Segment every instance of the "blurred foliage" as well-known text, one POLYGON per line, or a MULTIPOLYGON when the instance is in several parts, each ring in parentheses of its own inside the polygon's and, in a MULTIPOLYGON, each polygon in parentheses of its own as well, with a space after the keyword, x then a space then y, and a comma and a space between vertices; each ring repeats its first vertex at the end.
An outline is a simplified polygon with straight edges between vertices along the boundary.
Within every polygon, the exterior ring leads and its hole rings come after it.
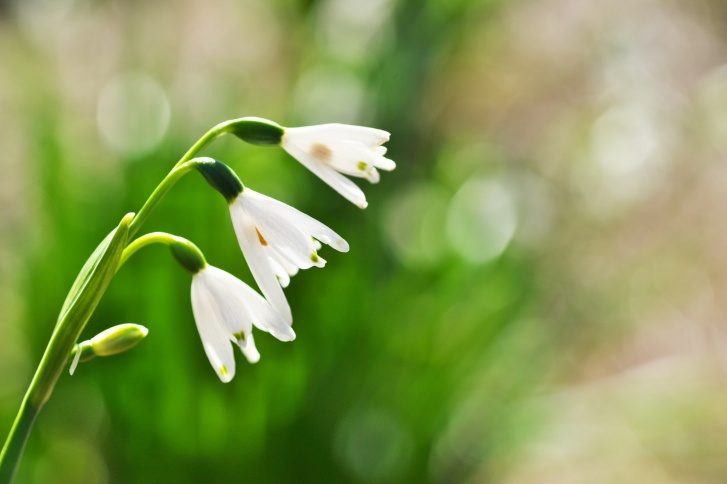
MULTIPOLYGON (((727 398, 724 354, 727 274, 725 216, 727 179, 721 163, 727 150, 724 4, 717 0, 678 5, 667 0, 572 1, 436 0, 325 0, 136 2, 76 0, 0 2, 0 253, 0 428, 8 430, 70 285, 88 255, 123 214, 137 209, 188 146, 218 121, 248 115, 264 116, 289 126, 339 121, 390 130, 389 154, 399 168, 365 189, 370 205, 360 212, 279 149, 248 146, 232 138, 219 140, 205 153, 232 165, 246 185, 292 205, 329 225, 350 242, 350 254, 323 250, 328 266, 299 273, 286 291, 294 314, 297 341, 286 344, 259 335, 260 363, 249 366, 239 354, 236 379, 221 385, 206 359, 191 314, 189 278, 160 246, 144 250, 121 269, 83 335, 88 338, 112 325, 129 322, 147 325, 150 336, 131 352, 82 364, 73 378, 64 376, 36 425, 18 474, 18 483, 225 482, 723 482, 727 469, 722 458, 727 398)), ((225 202, 194 174, 176 185, 144 227, 188 237, 204 251, 209 262, 253 283, 235 240, 225 202)))

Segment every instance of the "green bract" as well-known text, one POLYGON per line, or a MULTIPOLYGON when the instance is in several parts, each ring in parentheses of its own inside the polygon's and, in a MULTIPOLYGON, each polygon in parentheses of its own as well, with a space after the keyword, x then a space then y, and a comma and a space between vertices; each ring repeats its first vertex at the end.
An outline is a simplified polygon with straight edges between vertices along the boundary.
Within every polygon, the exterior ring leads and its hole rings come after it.
POLYGON ((126 245, 129 227, 134 215, 130 213, 125 216, 117 227, 104 239, 84 265, 68 296, 52 338, 52 342, 41 362, 41 367, 48 365, 53 371, 47 373, 41 372, 41 380, 32 384, 33 388, 38 388, 38 393, 32 395, 31 402, 37 405, 45 403, 76 341, 106 290, 116 271, 122 253, 126 245))

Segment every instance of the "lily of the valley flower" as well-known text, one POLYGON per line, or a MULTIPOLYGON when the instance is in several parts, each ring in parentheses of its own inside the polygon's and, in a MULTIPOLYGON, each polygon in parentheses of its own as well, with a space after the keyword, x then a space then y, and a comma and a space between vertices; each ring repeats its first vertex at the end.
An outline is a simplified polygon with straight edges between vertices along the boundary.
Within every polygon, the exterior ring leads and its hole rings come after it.
POLYGON ((206 265, 193 275, 191 293, 193 313, 206 355, 222 382, 229 382, 235 375, 235 361, 231 342, 236 343, 251 364, 257 362, 260 356, 256 348, 252 334, 253 326, 263 331, 269 332, 280 341, 291 341, 295 339, 295 334, 292 329, 280 315, 264 298, 246 284, 230 274, 216 267, 206 265))
POLYGON ((348 243, 335 232, 320 222, 290 206, 245 187, 235 199, 230 202, 230 211, 233 224, 240 246, 252 273, 262 292, 287 323, 292 324, 292 316, 290 308, 281 287, 287 287, 291 276, 295 275, 299 269, 306 269, 313 266, 324 267, 325 261, 316 252, 322 246, 317 241, 324 243, 341 252, 347 252, 349 248, 348 243))
POLYGON ((290 154, 344 197, 361 208, 366 208, 367 202, 363 191, 354 183, 341 174, 368 179, 372 184, 379 181, 378 169, 392 171, 397 165, 385 156, 387 149, 381 145, 389 140, 390 133, 379 129, 341 124, 325 124, 313 126, 293 128, 285 128, 280 145, 290 154))

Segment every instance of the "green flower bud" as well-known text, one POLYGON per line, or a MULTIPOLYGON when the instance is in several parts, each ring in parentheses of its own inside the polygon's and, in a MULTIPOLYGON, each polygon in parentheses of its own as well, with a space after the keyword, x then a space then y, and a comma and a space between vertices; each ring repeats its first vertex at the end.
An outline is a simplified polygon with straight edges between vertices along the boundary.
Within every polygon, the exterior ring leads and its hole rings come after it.
POLYGON ((242 191, 244 187, 242 183, 234 171, 222 162, 211 158, 196 158, 194 160, 196 169, 200 172, 207 182, 225 198, 231 204, 242 191))
POLYGON ((71 376, 75 371, 76 367, 79 362, 86 362, 98 356, 110 356, 124 352, 132 348, 148 334, 148 329, 144 326, 126 323, 114 326, 102 332, 95 336, 90 340, 77 344, 72 353, 72 360, 70 370, 71 376))
POLYGON ((132 348, 148 335, 148 330, 146 327, 134 324, 122 324, 110 328, 98 334, 90 340, 90 346, 95 356, 109 356, 124 352, 132 348))
POLYGON ((252 144, 261 145, 280 145, 285 129, 276 123, 262 118, 252 117, 246 117, 233 121, 227 128, 228 131, 244 141, 252 144))

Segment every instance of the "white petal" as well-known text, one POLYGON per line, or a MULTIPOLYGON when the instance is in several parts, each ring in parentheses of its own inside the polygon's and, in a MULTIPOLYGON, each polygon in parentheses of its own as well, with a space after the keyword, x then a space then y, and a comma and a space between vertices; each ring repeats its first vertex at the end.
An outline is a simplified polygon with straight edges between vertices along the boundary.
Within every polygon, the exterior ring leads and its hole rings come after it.
POLYGON ((375 155, 371 158, 373 164, 376 168, 381 169, 387 171, 393 171, 396 167, 396 163, 389 159, 383 156, 375 155))
MULTIPOLYGON (((244 193, 255 201, 259 208, 263 203, 266 209, 273 212, 279 217, 286 221, 290 224, 295 226, 303 232, 329 245, 335 249, 342 252, 347 252, 349 249, 347 242, 335 232, 325 225, 317 220, 298 210, 293 207, 254 191, 246 188, 244 193)), ((313 250, 321 248, 313 243, 313 250)))
MULTIPOLYGON (((269 251, 268 252, 270 258, 275 260, 290 277, 294 276, 299 272, 299 268, 290 262, 278 252, 274 247, 268 246, 269 251)), ((314 249, 320 248, 320 243, 318 247, 314 249)), ((315 246, 315 242, 318 242, 314 240, 314 246, 315 246)))
POLYGON ((286 142, 294 142, 301 139, 313 139, 321 141, 331 141, 345 139, 359 141, 372 146, 384 143, 389 140, 390 134, 385 131, 373 128, 367 127, 334 123, 327 124, 286 129, 282 141, 284 147, 286 142))
POLYGON ((208 266, 204 269, 206 286, 214 301, 219 316, 223 326, 233 341, 237 341, 241 339, 240 333, 247 335, 251 334, 253 317, 248 308, 246 297, 248 290, 254 292, 249 286, 234 276, 221 269, 212 266, 208 266))
MULTIPOLYGON (((254 326, 263 331, 269 332, 275 337, 281 341, 293 341, 296 336, 294 332, 290 326, 277 311, 273 308, 269 302, 246 284, 239 281, 243 285, 239 289, 239 297, 243 299, 251 316, 251 321, 254 326)), ((248 339, 251 335, 246 335, 248 339)))
POLYGON ((371 158, 375 154, 371 148, 359 142, 353 141, 344 141, 333 142, 328 146, 331 151, 330 159, 324 161, 324 163, 341 172, 346 173, 354 174, 366 171, 372 167, 371 158))
POLYGON ((289 221, 279 217, 272 212, 268 211, 266 216, 262 216, 254 217, 254 222, 257 230, 269 245, 283 258, 292 264, 302 269, 306 269, 315 265, 312 259, 315 253, 315 247, 310 236, 305 234, 289 221))
POLYGON ((323 266, 317 260, 316 249, 310 234, 304 233, 291 218, 274 210, 276 205, 285 205, 270 198, 261 196, 257 192, 247 189, 238 197, 235 203, 240 205, 249 216, 255 226, 260 244, 264 239, 267 253, 268 246, 274 249, 280 256, 292 264, 302 269, 307 269, 314 265, 323 266))
POLYGON ((242 352, 246 358, 250 363, 257 363, 260 359, 260 355, 255 345, 253 336, 251 333, 247 338, 246 344, 244 346, 240 346, 242 352))
POLYGON ((299 269, 296 265, 291 262, 282 254, 273 247, 269 245, 265 247, 265 252, 278 280, 283 288, 286 288, 290 282, 290 278, 298 273, 299 269))
POLYGON ((242 251, 247 261, 253 276, 263 294, 288 324, 292 324, 292 312, 268 259, 257 235, 255 227, 239 202, 239 198, 229 206, 236 235, 242 251))
POLYGON ((273 249, 267 248, 268 255, 268 259, 271 266, 282 288, 287 288, 290 282, 290 276, 286 270, 283 267, 280 261, 284 259, 273 249))
POLYGON ((367 173, 367 178, 370 183, 375 184, 379 182, 380 181, 380 177, 379 172, 375 169, 377 168, 371 168, 367 173))
POLYGON ((262 330, 270 333, 281 341, 291 341, 295 339, 295 334, 279 313, 272 307, 270 303, 244 282, 223 270, 212 266, 206 266, 206 286, 212 296, 222 323, 229 337, 243 349, 251 334, 253 325, 262 330))
POLYGON ((295 146, 287 146, 283 145, 284 149, 292 156, 341 195, 362 209, 366 208, 367 204, 365 196, 362 190, 351 181, 329 166, 322 163, 316 159, 306 151, 302 150, 295 146))
POLYGON ((193 312, 196 324, 206 355, 222 382, 229 382, 235 376, 235 366, 234 355, 227 332, 224 328, 219 312, 217 311, 215 299, 207 286, 206 270, 202 270, 193 277, 191 295, 193 312))

